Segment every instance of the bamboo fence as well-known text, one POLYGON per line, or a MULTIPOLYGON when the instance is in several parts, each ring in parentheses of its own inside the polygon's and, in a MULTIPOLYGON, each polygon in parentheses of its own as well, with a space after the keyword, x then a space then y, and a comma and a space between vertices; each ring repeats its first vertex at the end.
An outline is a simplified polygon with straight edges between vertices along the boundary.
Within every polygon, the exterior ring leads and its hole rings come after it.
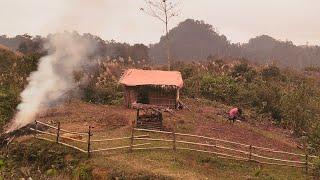
POLYGON ((30 130, 34 131, 34 137, 39 139, 57 143, 77 150, 87 154, 89 158, 92 153, 99 152, 126 149, 130 152, 134 150, 168 150, 179 151, 177 150, 189 151, 212 154, 220 158, 251 162, 255 162, 261 164, 303 168, 304 168, 308 174, 308 170, 313 168, 312 159, 317 157, 305 153, 305 154, 282 151, 264 147, 257 146, 253 144, 247 144, 216 138, 197 135, 165 131, 146 129, 142 129, 131 127, 131 134, 127 137, 122 137, 102 139, 92 139, 93 134, 91 125, 88 128, 88 132, 75 132, 61 129, 59 121, 57 127, 40 121, 35 121, 35 128, 30 128, 30 130), (130 143, 129 145, 92 149, 92 143, 110 142, 111 141, 125 141, 130 143), (165 138, 152 138, 148 135, 134 135, 136 131, 151 133, 155 134, 157 133, 167 137, 165 138), (49 128, 56 130, 56 133, 38 130, 38 123, 49 128), (85 140, 68 137, 62 134, 61 132, 77 135, 85 138, 85 140), (69 142, 73 142, 85 144, 87 148, 81 148, 72 144, 73 143, 62 142, 63 139, 69 140, 69 142), (158 146, 149 146, 154 142, 171 144, 173 145, 163 145, 155 144, 158 146), (55 140, 40 136, 42 134, 55 138, 55 140), (205 141, 213 141, 214 143, 202 142, 205 141), (134 144, 135 140, 140 142, 138 144, 134 144), (287 158, 279 158, 281 155, 287 158), (300 159, 304 157, 304 161, 300 159), (190 140, 191 138, 196 140, 190 140))
MULTIPOLYGON (((316 156, 308 155, 308 153, 304 154, 275 150, 270 148, 236 142, 215 138, 197 135, 171 132, 155 130, 134 128, 135 131, 141 131, 153 133, 159 133, 167 136, 172 134, 172 138, 135 138, 135 140, 154 141, 167 142, 171 142, 173 143, 172 147, 159 148, 160 149, 171 149, 174 151, 179 150, 183 150, 199 152, 213 154, 220 158, 224 158, 228 159, 245 161, 254 162, 261 164, 283 166, 301 168, 305 168, 306 172, 313 167, 312 159, 317 157, 316 156), (177 137, 182 137, 197 138, 196 142, 194 141, 181 140, 177 140, 177 137), (263 152, 271 153, 276 156, 277 155, 284 155, 288 158, 277 158, 273 156, 266 156, 263 152), (214 141, 214 144, 204 143, 200 143, 201 139, 214 141), (197 148, 183 147, 178 146, 181 144, 186 145, 197 146, 197 148), (207 150, 201 149, 201 147, 209 148, 213 148, 221 151, 207 150), (290 160, 293 158, 305 158, 305 160, 290 160), (227 148, 228 144, 232 146, 227 148), (243 148, 248 149, 243 151, 243 148), (291 155, 291 159, 289 158, 291 155)), ((139 150, 158 149, 157 147, 145 148, 132 148, 139 150)))

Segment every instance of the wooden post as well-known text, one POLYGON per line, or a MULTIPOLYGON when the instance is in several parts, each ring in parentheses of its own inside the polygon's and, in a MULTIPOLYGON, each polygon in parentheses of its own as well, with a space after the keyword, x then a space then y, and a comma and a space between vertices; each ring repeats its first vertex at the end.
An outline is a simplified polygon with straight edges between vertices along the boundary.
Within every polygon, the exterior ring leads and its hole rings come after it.
POLYGON ((303 146, 305 154, 305 167, 306 173, 308 176, 308 149, 307 140, 305 136, 303 138, 303 146))
POLYGON ((59 143, 60 131, 60 122, 58 122, 58 127, 57 132, 56 143, 59 143))
POLYGON ((249 148, 249 161, 252 161, 252 145, 250 145, 249 148))
MULTIPOLYGON (((137 123, 139 123, 139 109, 137 109, 136 120, 137 123)), ((136 121, 133 121, 132 124, 132 125, 136 124, 134 122, 136 121)))
POLYGON ((91 128, 93 127, 89 126, 88 135, 88 146, 87 148, 88 158, 92 157, 91 156, 91 135, 92 137, 91 128))
POLYGON ((308 174, 308 153, 306 153, 305 158, 305 162, 306 160, 305 164, 306 168, 305 166, 307 176, 308 174))
MULTIPOLYGON (((133 120, 132 123, 131 130, 130 145, 130 150, 128 151, 133 152, 133 148, 134 136, 134 128, 135 120, 133 120)), ((139 111, 139 109, 137 112, 138 115, 139 111)))
POLYGON ((173 137, 173 150, 176 151, 176 140, 175 127, 176 125, 174 120, 174 124, 173 122, 174 125, 172 133, 173 137))
POLYGON ((37 133, 38 127, 38 123, 35 119, 35 130, 34 137, 37 138, 37 133))

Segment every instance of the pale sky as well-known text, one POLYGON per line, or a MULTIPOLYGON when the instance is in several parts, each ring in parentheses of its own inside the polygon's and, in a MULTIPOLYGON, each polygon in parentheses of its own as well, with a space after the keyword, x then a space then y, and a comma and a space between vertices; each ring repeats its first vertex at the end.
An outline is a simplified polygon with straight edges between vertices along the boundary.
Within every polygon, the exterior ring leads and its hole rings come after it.
MULTIPOLYGON (((66 30, 70 31, 75 30, 81 33, 88 32, 99 36, 106 40, 114 39, 115 41, 134 43, 144 43, 146 44, 158 42, 160 37, 164 32, 163 24, 157 20, 142 13, 139 9, 144 4, 144 0, 0 0, 0 35, 5 34, 11 36, 27 33, 33 35, 46 35, 49 33, 60 32, 66 30)), ((231 42, 238 42, 242 43, 246 42, 251 38, 259 35, 266 34, 281 40, 290 40, 299 45, 306 44, 307 41, 311 45, 320 45, 320 0, 180 0, 180 15, 171 22, 171 28, 187 18, 191 18, 199 20, 203 20, 207 23, 211 24, 222 34, 226 35, 231 42)))

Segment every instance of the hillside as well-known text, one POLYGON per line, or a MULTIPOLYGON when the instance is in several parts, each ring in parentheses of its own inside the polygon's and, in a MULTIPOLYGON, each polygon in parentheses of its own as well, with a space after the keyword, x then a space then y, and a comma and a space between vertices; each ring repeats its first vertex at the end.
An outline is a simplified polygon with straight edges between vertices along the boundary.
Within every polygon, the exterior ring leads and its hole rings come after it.
MULTIPOLYGON (((289 41, 283 41, 277 40, 269 36, 265 35, 258 36, 249 40, 248 43, 240 44, 241 43, 234 44, 230 42, 227 37, 219 33, 214 29, 213 25, 207 24, 205 22, 191 19, 187 19, 179 24, 178 26, 171 29, 169 33, 172 59, 176 61, 181 61, 188 62, 193 61, 206 60, 209 55, 213 56, 217 58, 245 58, 252 62, 260 64, 264 64, 273 62, 277 62, 280 66, 287 67, 302 68, 313 65, 318 66, 320 57, 320 47, 316 46, 297 46, 289 41)), ((162 36, 159 42, 151 46, 150 52, 150 56, 154 58, 154 60, 160 63, 165 63, 165 37, 162 36)))
POLYGON ((19 57, 23 56, 23 54, 17 51, 12 50, 8 47, 1 44, 0 45, 0 51, 2 51, 2 53, 9 52, 7 53, 12 53, 16 56, 19 57))
MULTIPOLYGON (((66 33, 75 35, 79 38, 84 39, 89 42, 94 50, 92 56, 99 58, 122 58, 126 63, 129 59, 135 61, 149 61, 148 50, 149 50, 147 46, 143 44, 136 44, 132 45, 125 43, 120 43, 113 40, 110 41, 101 39, 100 37, 93 35, 89 33, 80 34, 75 31, 73 32, 64 32, 66 33)), ((45 54, 47 50, 45 45, 49 39, 60 35, 64 33, 54 33, 49 35, 45 37, 39 36, 31 36, 27 34, 22 35, 18 35, 14 37, 8 37, 5 35, 0 35, 0 44, 4 45, 13 51, 18 51, 25 54, 29 54, 36 53, 45 54)))
MULTIPOLYGON (((263 66, 254 65, 245 60, 232 59, 228 61, 210 59, 209 61, 198 63, 175 62, 171 68, 181 72, 184 82, 184 86, 180 93, 182 100, 191 110, 186 109, 176 112, 176 117, 164 115, 164 130, 171 132, 175 118, 177 132, 217 138, 244 144, 246 148, 239 149, 234 155, 238 155, 242 151, 247 150, 249 144, 261 147, 294 153, 300 153, 299 158, 282 155, 277 158, 284 158, 304 164, 301 160, 301 147, 303 143, 308 143, 308 153, 318 156, 320 152, 319 89, 319 77, 312 74, 320 71, 316 68, 310 68, 307 73, 286 69, 280 69, 277 65, 263 66), (244 108, 246 120, 232 125, 227 122, 225 113, 233 106, 244 108)), ((83 176, 88 177, 104 177, 130 179, 144 178, 149 179, 179 179, 180 177, 194 179, 204 179, 214 177, 249 179, 277 178, 282 179, 306 179, 303 169, 289 168, 230 160, 219 156, 179 149, 176 153, 171 151, 172 144, 167 142, 170 150, 143 151, 139 149, 130 154, 127 150, 112 151, 105 153, 94 153, 92 159, 87 159, 86 155, 59 145, 33 139, 31 135, 16 138, 8 148, 2 148, 0 159, 1 176, 17 179, 21 177, 27 178, 31 176, 37 179, 46 179, 50 177, 61 179, 83 176)), ((93 58, 91 68, 84 67, 71 72, 67 77, 78 86, 67 92, 63 104, 48 102, 44 108, 38 109, 36 119, 56 126, 57 122, 61 122, 61 127, 70 131, 76 131, 87 132, 89 124, 93 126, 94 140, 101 138, 105 139, 130 136, 131 120, 135 118, 136 112, 121 106, 124 99, 123 90, 118 81, 123 71, 129 68, 165 69, 165 66, 150 65, 146 62, 140 63, 132 61, 124 61, 123 58, 113 59, 107 58, 98 60, 93 58), (48 109, 39 114, 44 109, 48 109)), ((19 58, 9 51, 4 50, 0 52, 2 74, 0 81, 0 123, 1 127, 12 119, 17 111, 16 107, 21 101, 20 94, 26 86, 31 73, 37 70, 39 60, 44 54, 31 53, 19 58)), ((129 141, 117 143, 107 142, 97 145, 93 145, 94 149, 118 146, 129 146, 129 141)), ((146 135, 155 138, 164 138, 154 133, 140 134, 136 135, 146 135)), ((77 142, 88 143, 84 138, 71 136, 71 138, 79 138, 77 142)), ((198 143, 216 143, 209 140, 202 140, 198 143)), ((86 150, 86 144, 77 144, 82 148, 86 150)), ((44 129, 49 134, 57 131, 44 129)), ((79 38, 84 38, 83 35, 73 34, 79 38)), ((162 145, 155 142, 153 145, 162 145)), ((192 145, 181 147, 188 148, 192 145)), ((210 149, 206 146, 204 150, 210 149)), ((225 152, 220 149, 220 153, 225 152)))
MULTIPOLYGON (((28 178, 28 176, 42 178, 77 178, 87 179, 91 177, 95 179, 111 179, 115 178, 126 179, 219 179, 266 179, 270 178, 283 179, 305 179, 304 171, 293 168, 272 166, 222 159, 213 155, 183 151, 175 152, 158 150, 144 151, 136 151, 132 152, 117 150, 105 153, 95 153, 91 159, 87 160, 85 155, 64 147, 38 140, 34 140, 32 136, 25 136, 19 138, 12 144, 7 152, 9 156, 5 158, 4 177, 9 177, 5 174, 13 170, 15 178, 23 177, 28 178), (24 152, 17 154, 16 147, 18 141, 24 152), (56 158, 48 164, 40 158, 56 158), (38 154, 34 160, 27 157, 33 154, 38 154), (41 162, 47 164, 42 166, 41 162), (14 169, 9 169, 18 166, 14 169)), ((254 119, 250 111, 246 111, 247 121, 231 125, 219 114, 226 111, 229 107, 218 103, 208 104, 202 101, 186 100, 192 111, 184 110, 176 112, 179 119, 177 123, 177 132, 191 133, 246 143, 254 143, 259 145, 292 152, 300 152, 296 145, 296 140, 282 130, 269 123, 265 124, 254 119)), ((52 124, 60 121, 63 129, 80 132, 86 132, 88 124, 94 126, 93 133, 93 138, 109 138, 130 135, 130 122, 135 116, 135 111, 118 106, 96 105, 75 101, 49 110, 39 115, 38 120, 52 124)), ((166 130, 172 126, 172 120, 170 115, 165 115, 165 124, 166 130)), ((109 148, 117 144, 106 143, 109 148)))
MULTIPOLYGON (((204 61, 208 59, 239 59, 243 58, 247 59, 253 63, 262 64, 270 64, 275 62, 280 66, 301 69, 311 66, 319 66, 320 50, 320 46, 297 46, 288 40, 284 41, 276 39, 267 35, 262 35, 249 39, 247 43, 231 43, 230 39, 216 30, 213 25, 197 20, 187 19, 176 26, 169 31, 171 53, 171 57, 174 61, 191 62, 204 61)), ((94 56, 100 58, 112 58, 121 59, 126 62, 133 61, 137 63, 146 62, 151 62, 154 64, 163 64, 166 62, 165 49, 165 36, 160 37, 159 42, 148 46, 141 43, 131 45, 127 43, 120 43, 113 40, 104 40, 97 36, 87 33, 81 35, 76 32, 71 32, 90 42, 95 49, 94 56)), ((38 53, 43 53, 45 44, 49 38, 59 34, 50 34, 46 37, 37 36, 33 37, 27 34, 8 37, 5 35, 0 36, 0 43, 8 47, 12 50, 21 52, 25 54, 37 52, 38 53)))

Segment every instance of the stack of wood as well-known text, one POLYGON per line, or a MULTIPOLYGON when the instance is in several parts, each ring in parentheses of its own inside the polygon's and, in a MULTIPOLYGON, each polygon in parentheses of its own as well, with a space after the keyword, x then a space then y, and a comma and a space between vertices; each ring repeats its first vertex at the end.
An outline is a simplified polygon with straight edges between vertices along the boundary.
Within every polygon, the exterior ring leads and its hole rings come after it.
POLYGON ((167 107, 163 106, 154 105, 146 104, 137 103, 133 103, 132 106, 132 108, 139 110, 152 110, 158 112, 166 112, 170 114, 173 114, 174 112, 173 110, 167 107))
POLYGON ((165 112, 169 112, 167 113, 173 114, 173 111, 170 109, 166 107, 154 105, 143 104, 137 103, 135 103, 131 106, 135 109, 137 109, 137 113, 136 124, 135 124, 137 128, 147 129, 151 129, 162 130, 163 128, 163 122, 162 124, 163 118, 162 113, 165 112))

